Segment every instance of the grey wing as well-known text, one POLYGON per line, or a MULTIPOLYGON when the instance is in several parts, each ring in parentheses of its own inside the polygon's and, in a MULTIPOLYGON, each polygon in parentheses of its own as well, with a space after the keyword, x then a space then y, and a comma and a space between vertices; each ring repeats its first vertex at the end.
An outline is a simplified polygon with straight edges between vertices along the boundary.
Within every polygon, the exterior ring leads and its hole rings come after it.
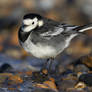
POLYGON ((50 30, 46 32, 39 34, 44 37, 50 37, 48 36, 52 37, 60 34, 65 30, 62 28, 56 27, 55 26, 54 31, 50 30))
POLYGON ((68 33, 66 32, 73 32, 75 30, 72 30, 78 27, 79 26, 73 25, 63 24, 63 27, 66 29, 62 32, 68 33))
POLYGON ((65 34, 70 33, 72 32, 74 28, 78 27, 79 26, 74 26, 63 24, 65 25, 60 25, 57 27, 53 27, 55 28, 51 29, 48 31, 40 34, 40 36, 45 37, 47 39, 49 39, 55 36, 57 36, 61 34, 61 35, 65 34))
POLYGON ((49 45, 47 46, 52 46, 54 49, 54 46, 56 50, 57 48, 57 51, 61 51, 62 50, 69 45, 66 45, 66 39, 68 42, 70 42, 68 41, 72 39, 70 39, 71 37, 71 32, 70 31, 72 30, 73 32, 72 28, 73 30, 76 26, 61 25, 60 25, 58 26, 54 26, 54 28, 52 28, 47 31, 40 33, 38 38, 37 39, 37 35, 33 34, 36 36, 32 37, 36 39, 33 39, 33 40, 35 44, 38 43, 42 44, 44 46, 49 45), (69 38, 69 40, 68 40, 67 39, 69 38), (67 33, 68 31, 69 33, 67 33))

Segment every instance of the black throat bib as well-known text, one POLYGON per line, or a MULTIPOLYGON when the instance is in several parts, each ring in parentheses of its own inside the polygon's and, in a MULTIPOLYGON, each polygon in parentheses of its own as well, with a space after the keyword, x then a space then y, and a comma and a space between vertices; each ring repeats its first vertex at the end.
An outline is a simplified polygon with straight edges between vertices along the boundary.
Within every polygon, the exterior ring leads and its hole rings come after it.
POLYGON ((20 27, 18 34, 18 38, 19 36, 20 41, 25 42, 25 39, 26 41, 29 36, 31 32, 23 32, 20 27))

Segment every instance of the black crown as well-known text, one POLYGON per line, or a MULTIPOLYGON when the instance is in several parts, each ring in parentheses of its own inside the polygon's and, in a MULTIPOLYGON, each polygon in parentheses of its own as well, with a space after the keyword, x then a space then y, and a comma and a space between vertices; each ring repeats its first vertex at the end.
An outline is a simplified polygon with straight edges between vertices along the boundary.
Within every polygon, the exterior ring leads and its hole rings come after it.
POLYGON ((33 13, 29 13, 29 14, 24 15, 23 19, 31 18, 32 19, 36 17, 40 20, 41 19, 43 18, 38 14, 33 13))

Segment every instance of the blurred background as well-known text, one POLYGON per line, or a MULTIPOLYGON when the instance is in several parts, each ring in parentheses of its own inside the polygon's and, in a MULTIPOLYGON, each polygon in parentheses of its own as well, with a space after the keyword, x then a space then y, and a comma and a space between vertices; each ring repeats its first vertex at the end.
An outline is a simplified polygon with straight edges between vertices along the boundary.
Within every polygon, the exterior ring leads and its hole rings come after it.
MULTIPOLYGON (((29 56, 29 62, 30 60, 30 56, 32 55, 27 54, 20 46, 18 40, 17 33, 21 23, 23 15, 27 13, 34 13, 32 12, 38 13, 46 17, 62 22, 74 25, 83 25, 92 22, 92 0, 0 0, 0 55, 1 61, 8 62, 10 61, 5 57, 7 56, 14 59, 19 60, 26 60, 29 56)), ((67 50, 66 48, 66 54, 71 56, 71 58, 77 58, 84 55, 88 54, 92 52, 92 31, 89 30, 83 35, 76 37, 71 43, 71 44, 67 50)), ((64 55, 64 60, 66 60, 66 58, 64 55)), ((61 61, 61 56, 59 58, 61 61)))
MULTIPOLYGON (((46 78, 39 73, 35 75, 34 72, 30 71, 30 69, 34 70, 35 71, 39 71, 42 67, 46 60, 38 59, 34 57, 33 57, 25 51, 24 50, 19 44, 18 39, 18 31, 22 21, 23 16, 27 13, 37 13, 49 18, 62 22, 73 25, 82 25, 90 23, 92 23, 92 0, 0 0, 0 92, 48 92, 54 92, 54 90, 52 91, 46 90, 48 91, 46 91, 42 89, 40 91, 36 88, 34 84, 40 83, 42 84, 43 83, 46 87, 46 88, 50 87, 51 89, 55 88, 55 92, 57 92, 56 89, 59 89, 59 92, 80 92, 78 91, 84 92, 92 92, 92 82, 89 82, 92 80, 92 30, 88 30, 87 32, 84 32, 84 34, 80 35, 72 40, 70 46, 54 60, 52 65, 51 68, 52 72, 50 76, 46 76, 46 78), (78 73, 85 73, 86 71, 86 73, 91 72, 91 78, 88 74, 89 77, 84 77, 83 81, 87 79, 87 83, 91 83, 91 91, 85 91, 89 88, 85 88, 84 91, 81 90, 77 91, 74 90, 75 86, 78 82, 79 77, 78 73), (50 82, 48 83, 50 86, 44 84, 46 80, 49 80, 50 82), (51 84, 51 77, 52 75, 54 79, 55 80, 52 80, 54 84, 55 85, 51 84), (81 58, 79 57, 86 56, 87 55, 91 55, 91 56, 81 58), (75 80, 75 76, 72 74, 74 74, 78 75, 75 80), (64 91, 69 88, 71 90, 64 91), (11 78, 10 75, 14 75, 11 78), (52 86, 55 86, 56 84, 57 88, 52 86), (10 91, 8 90, 10 87, 10 91), (33 89, 34 91, 31 90, 33 89)), ((83 89, 86 86, 82 87, 83 86, 79 85, 83 89)), ((48 64, 47 67, 48 69, 48 64)))

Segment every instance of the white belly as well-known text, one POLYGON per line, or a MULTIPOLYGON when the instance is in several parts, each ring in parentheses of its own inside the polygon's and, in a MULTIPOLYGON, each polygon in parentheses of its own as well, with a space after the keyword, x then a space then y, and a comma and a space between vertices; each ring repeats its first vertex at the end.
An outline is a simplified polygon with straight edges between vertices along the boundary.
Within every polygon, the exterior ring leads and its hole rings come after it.
POLYGON ((43 46, 40 44, 35 44, 37 45, 33 44, 30 40, 30 42, 27 41, 22 45, 25 50, 30 53, 34 56, 38 58, 47 58, 56 57, 57 55, 56 51, 53 47, 49 46, 43 46))

